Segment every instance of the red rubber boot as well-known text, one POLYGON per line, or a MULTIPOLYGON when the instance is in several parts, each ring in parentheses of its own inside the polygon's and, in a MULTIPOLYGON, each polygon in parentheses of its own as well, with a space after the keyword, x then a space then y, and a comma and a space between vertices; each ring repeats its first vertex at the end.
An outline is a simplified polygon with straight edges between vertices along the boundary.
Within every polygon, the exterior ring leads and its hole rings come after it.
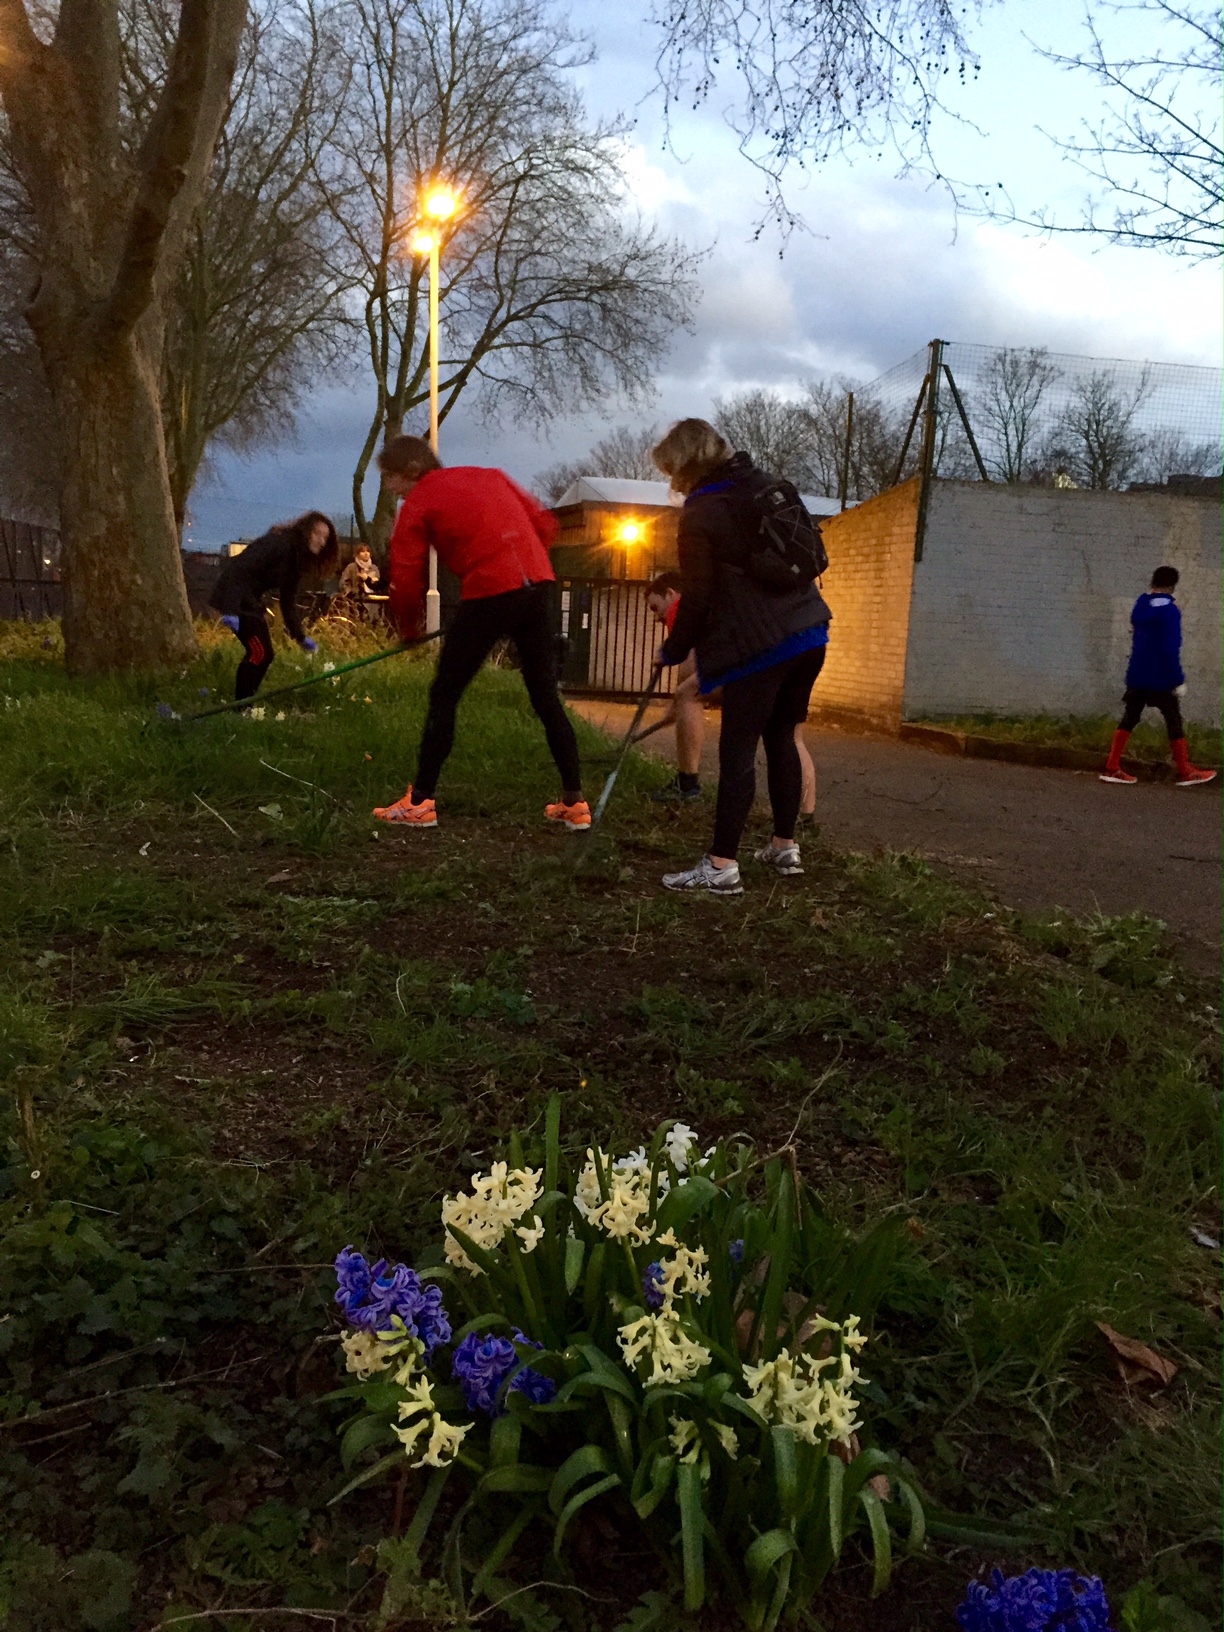
POLYGON ((1118 729, 1114 734, 1105 770, 1100 776, 1100 781, 1124 785, 1132 785, 1137 782, 1137 778, 1123 770, 1121 764, 1122 755, 1131 735, 1129 731, 1118 729))
POLYGON ((1214 780, 1216 772, 1197 768, 1189 760, 1186 738, 1170 739, 1170 749, 1177 771, 1177 787, 1184 788, 1199 786, 1214 780))

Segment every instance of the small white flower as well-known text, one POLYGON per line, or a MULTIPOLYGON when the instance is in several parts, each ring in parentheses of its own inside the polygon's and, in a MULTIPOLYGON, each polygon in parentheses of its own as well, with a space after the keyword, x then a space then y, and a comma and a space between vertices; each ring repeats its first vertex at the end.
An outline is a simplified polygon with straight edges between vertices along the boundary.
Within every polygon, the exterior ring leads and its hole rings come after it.
POLYGON ((679 1173, 683 1174, 687 1171, 691 1154, 697 1143, 697 1135, 692 1129, 681 1123, 676 1123, 669 1131, 665 1140, 666 1154, 679 1173))
POLYGON ((523 1250, 529 1253, 535 1250, 545 1233, 545 1226, 539 1215, 535 1214, 531 1226, 518 1226, 515 1231, 523 1245, 523 1250))
POLYGON ((346 1357, 346 1370, 364 1379, 388 1368, 389 1360, 377 1337, 372 1332, 358 1331, 345 1336, 341 1345, 346 1357))
POLYGON ((649 1358, 651 1365, 651 1374, 646 1380, 646 1386, 689 1380, 711 1361, 711 1354, 703 1345, 689 1337, 674 1314, 662 1312, 656 1315, 647 1315, 621 1328, 618 1334, 618 1342, 628 1364, 633 1366, 639 1358, 649 1358))

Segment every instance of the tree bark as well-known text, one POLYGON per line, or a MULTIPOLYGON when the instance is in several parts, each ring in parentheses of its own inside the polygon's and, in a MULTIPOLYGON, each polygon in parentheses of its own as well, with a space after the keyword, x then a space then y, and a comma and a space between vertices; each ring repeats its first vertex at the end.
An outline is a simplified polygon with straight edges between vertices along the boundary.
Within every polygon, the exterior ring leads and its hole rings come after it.
POLYGON ((158 102, 137 152, 124 151, 119 138, 118 7, 114 0, 62 0, 56 34, 50 45, 37 38, 22 0, 0 0, 0 93, 9 122, 13 157, 36 219, 39 282, 27 313, 40 352, 58 423, 66 662, 72 674, 151 669, 190 660, 196 647, 185 590, 167 466, 160 393, 164 303, 180 265, 188 223, 201 196, 224 110, 246 9, 245 0, 182 0, 178 30, 158 102))

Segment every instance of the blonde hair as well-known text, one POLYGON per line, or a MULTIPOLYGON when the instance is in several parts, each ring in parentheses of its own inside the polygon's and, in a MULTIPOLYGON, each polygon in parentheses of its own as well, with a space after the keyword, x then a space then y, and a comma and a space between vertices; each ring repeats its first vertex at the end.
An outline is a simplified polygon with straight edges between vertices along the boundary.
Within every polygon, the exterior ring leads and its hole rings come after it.
POLYGON ((702 484, 713 471, 734 457, 734 449, 711 424, 699 418, 687 418, 674 423, 652 451, 652 457, 657 467, 669 477, 674 490, 686 494, 702 484))

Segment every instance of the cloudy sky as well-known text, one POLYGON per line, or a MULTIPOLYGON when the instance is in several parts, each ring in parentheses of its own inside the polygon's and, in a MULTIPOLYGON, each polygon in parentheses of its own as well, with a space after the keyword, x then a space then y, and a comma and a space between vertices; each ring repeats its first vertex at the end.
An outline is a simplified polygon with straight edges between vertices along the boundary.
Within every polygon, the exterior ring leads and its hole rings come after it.
MULTIPOLYGON (((934 337, 991 344, 1042 345, 1061 352, 1219 366, 1221 345, 1221 270, 1153 252, 1112 247, 1081 237, 1046 238, 958 213, 947 189, 915 175, 899 180, 895 158, 864 155, 829 162, 787 190, 810 227, 783 244, 770 228, 754 239, 765 196, 761 178, 738 152, 719 97, 674 124, 669 148, 653 83, 656 40, 643 25, 645 0, 573 0, 569 16, 594 39, 599 58, 578 75, 592 114, 628 113, 636 121, 625 161, 632 195, 645 215, 695 247, 708 248, 695 327, 659 359, 655 399, 644 416, 659 421, 708 410, 713 397, 758 383, 792 390, 812 375, 841 371, 866 381, 910 355, 934 337)), ((1070 51, 1083 39, 1078 13, 1063 0, 1000 0, 973 31, 981 72, 948 98, 962 120, 940 119, 933 135, 944 173, 975 182, 1003 182, 1022 211, 1049 205, 1068 221, 1077 219, 1086 181, 1040 132, 1068 133, 1101 113, 1100 93, 1087 76, 1063 72, 1040 57, 1033 44, 1070 51)), ((352 464, 368 422, 369 392, 356 380, 317 391, 293 441, 244 459, 224 455, 193 497, 190 541, 199 548, 254 534, 273 521, 317 505, 347 522, 352 464)), ((556 423, 550 437, 483 422, 473 402, 444 425, 443 458, 449 463, 498 463, 523 482, 559 458, 575 458, 611 426, 641 416, 612 401, 602 414, 556 423)))

